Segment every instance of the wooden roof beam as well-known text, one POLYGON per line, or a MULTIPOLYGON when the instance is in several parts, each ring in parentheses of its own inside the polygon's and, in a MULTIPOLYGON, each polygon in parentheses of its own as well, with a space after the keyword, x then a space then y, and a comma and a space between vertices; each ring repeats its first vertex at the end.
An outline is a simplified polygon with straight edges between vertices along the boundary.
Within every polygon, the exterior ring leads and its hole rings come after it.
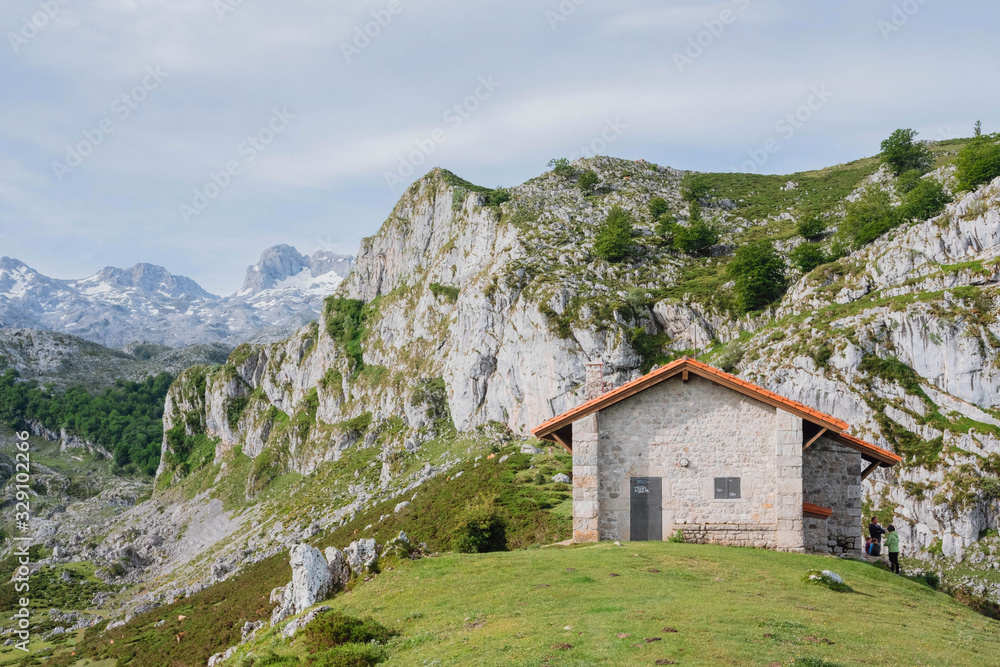
POLYGON ((572 423, 569 423, 551 433, 551 438, 570 453, 572 453, 572 423))
POLYGON ((829 430, 826 428, 821 428, 821 430, 817 433, 808 441, 803 445, 803 451, 805 450, 813 444, 829 430))
POLYGON ((861 480, 863 481, 877 468, 883 463, 876 460, 869 465, 861 474, 861 480))

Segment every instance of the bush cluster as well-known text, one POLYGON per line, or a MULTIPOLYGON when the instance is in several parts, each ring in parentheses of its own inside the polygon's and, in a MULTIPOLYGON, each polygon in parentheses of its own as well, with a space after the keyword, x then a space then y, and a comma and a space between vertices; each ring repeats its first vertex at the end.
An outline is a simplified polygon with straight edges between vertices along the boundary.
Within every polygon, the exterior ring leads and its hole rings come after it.
POLYGON ((594 242, 594 253, 597 257, 609 261, 619 261, 627 256, 633 237, 633 219, 631 214, 619 206, 614 206, 598 229, 594 242))
POLYGON ((360 300, 332 296, 325 299, 325 319, 327 332, 353 362, 355 373, 360 372, 364 365, 361 341, 367 320, 371 313, 373 305, 367 304, 360 300))
POLYGON ((700 206, 692 202, 691 210, 687 226, 675 225, 673 229, 673 242, 676 249, 686 254, 693 255, 705 255, 711 247, 718 243, 720 234, 714 222, 707 222, 702 218, 700 206))
POLYGON ((556 175, 558 177, 564 179, 570 178, 573 175, 574 171, 568 159, 569 158, 556 158, 549 161, 548 165, 556 175))
POLYGON ((696 203, 708 196, 711 191, 711 187, 703 174, 689 173, 683 178, 680 191, 683 199, 689 203, 696 203))
POLYGON ((648 203, 648 209, 653 220, 655 221, 659 220, 662 216, 670 212, 670 207, 668 202, 662 197, 655 197, 648 203))
POLYGON ((384 644, 401 633, 387 627, 372 619, 361 619, 349 616, 337 611, 329 611, 320 615, 305 627, 303 640, 310 652, 318 652, 346 644, 367 644, 371 643, 384 644))
POLYGON ((940 182, 932 178, 919 178, 916 183, 912 183, 912 171, 905 174, 904 187, 909 188, 904 194, 901 205, 893 208, 889 194, 876 185, 870 185, 858 200, 847 205, 845 217, 840 227, 843 241, 855 248, 860 248, 908 220, 916 221, 929 219, 940 213, 951 199, 940 182))
POLYGON ((853 247, 859 248, 869 243, 902 223, 902 218, 898 211, 892 206, 889 194, 876 186, 872 185, 867 188, 858 200, 847 205, 845 217, 840 226, 840 231, 853 247))
POLYGON ((956 178, 958 191, 969 191, 1000 176, 1000 134, 982 135, 976 137, 960 150, 956 160, 956 178))
POLYGON ((595 171, 590 168, 582 173, 578 179, 577 184, 580 190, 585 194, 591 194, 599 182, 599 178, 595 171))
POLYGON ((675 216, 672 212, 669 204, 663 197, 655 197, 650 202, 648 206, 651 217, 655 224, 655 234, 664 242, 668 244, 672 244, 677 221, 675 216))
POLYGON ((808 273, 817 267, 828 261, 827 255, 819 244, 811 243, 802 243, 794 248, 789 255, 791 261, 794 266, 804 273, 808 273))
POLYGON ((507 550, 506 537, 506 520, 497 507, 491 501, 470 507, 461 518, 454 531, 453 544, 455 550, 461 553, 483 553, 507 550))
POLYGON ((903 219, 910 220, 927 220, 941 212, 952 199, 947 193, 941 183, 931 178, 922 178, 907 191, 899 210, 903 219))
POLYGON ((785 272, 785 263, 776 251, 772 242, 767 240, 758 240, 739 247, 727 270, 735 283, 738 309, 743 313, 759 310, 774 302, 782 296, 787 288, 785 272))
POLYGON ((913 141, 918 133, 911 129, 898 129, 888 138, 881 143, 881 154, 884 161, 893 171, 897 176, 908 171, 915 170, 922 174, 927 172, 933 164, 933 158, 927 144, 923 142, 913 141))
POLYGON ((499 186, 494 189, 488 191, 485 195, 486 201, 484 206, 491 207, 499 206, 511 199, 511 194, 509 189, 499 186))
POLYGON ((805 215, 800 218, 797 224, 797 233, 807 240, 813 240, 822 236, 827 229, 827 225, 824 219, 817 215, 805 215))

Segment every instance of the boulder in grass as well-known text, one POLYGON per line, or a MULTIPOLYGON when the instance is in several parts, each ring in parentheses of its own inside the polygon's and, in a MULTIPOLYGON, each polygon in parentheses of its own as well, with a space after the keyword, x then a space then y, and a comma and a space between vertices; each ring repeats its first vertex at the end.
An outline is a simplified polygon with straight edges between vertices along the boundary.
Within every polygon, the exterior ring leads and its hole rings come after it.
POLYGON ((208 663, 208 667, 215 667, 216 665, 220 665, 231 657, 238 648, 234 646, 229 648, 224 652, 217 653, 210 657, 208 663))
POLYGON ((412 544, 405 532, 400 531, 399 535, 395 538, 387 542, 381 553, 381 558, 394 557, 402 559, 413 558, 420 550, 412 544))
POLYGON ((821 573, 823 577, 827 578, 835 583, 840 584, 844 584, 844 580, 837 574, 829 570, 823 570, 821 573))
POLYGON ((296 633, 314 620, 318 615, 331 609, 330 607, 325 605, 316 608, 299 618, 289 622, 283 630, 282 634, 285 638, 292 639, 296 633))
POLYGON ((352 572, 344 553, 334 547, 327 547, 324 552, 327 561, 331 579, 330 584, 331 592, 338 592, 344 588, 351 578, 352 572))
POLYGON ((280 592, 278 588, 271 592, 271 599, 278 602, 278 607, 273 611, 271 621, 272 626, 290 616, 300 613, 324 598, 330 590, 331 574, 327 560, 319 550, 309 545, 301 544, 292 548, 290 555, 292 574, 292 581, 280 592))
POLYGON ((559 483, 568 484, 572 482, 571 478, 567 475, 563 473, 560 473, 555 475, 551 480, 555 483, 559 483))
POLYGON ((811 569, 806 572, 803 578, 804 583, 823 586, 837 592, 853 592, 852 588, 844 582, 843 578, 839 575, 829 570, 823 570, 811 569))
POLYGON ((378 554, 378 547, 374 539, 363 539, 351 543, 344 551, 344 555, 353 573, 359 576, 373 571, 377 568, 378 554))
POLYGON ((265 624, 265 622, 261 620, 251 622, 246 622, 241 629, 241 644, 244 644, 251 640, 255 635, 265 624))

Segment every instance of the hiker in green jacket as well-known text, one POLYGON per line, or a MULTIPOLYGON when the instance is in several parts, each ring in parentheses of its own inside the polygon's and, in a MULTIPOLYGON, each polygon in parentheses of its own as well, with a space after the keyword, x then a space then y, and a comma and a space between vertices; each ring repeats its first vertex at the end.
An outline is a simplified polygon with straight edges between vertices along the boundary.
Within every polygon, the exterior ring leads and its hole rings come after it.
POLYGON ((886 540, 886 545, 892 572, 900 575, 899 554, 900 549, 899 544, 899 537, 894 525, 888 525, 888 534, 886 540))

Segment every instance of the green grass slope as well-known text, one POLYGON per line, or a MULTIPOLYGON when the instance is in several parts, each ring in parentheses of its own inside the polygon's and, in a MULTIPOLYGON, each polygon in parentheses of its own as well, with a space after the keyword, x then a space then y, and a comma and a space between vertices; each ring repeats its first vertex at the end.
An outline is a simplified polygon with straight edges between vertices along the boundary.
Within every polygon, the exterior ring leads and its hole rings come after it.
MULTIPOLYGON (((1000 623, 976 614, 946 595, 864 563, 760 550, 667 543, 600 544, 592 546, 476 555, 451 554, 403 564, 327 604, 352 616, 369 616, 404 633, 388 645, 391 665, 527 665, 642 664, 733 665, 819 664, 811 658, 834 664, 979 665, 1000 664, 1000 623), (855 593, 841 593, 801 582, 809 568, 830 568, 842 575, 855 593)), ((251 647, 256 652, 301 653, 302 647, 263 637, 251 647)))
MULTIPOLYGON (((963 665, 1000 665, 1000 623, 981 616, 946 595, 864 563, 756 550, 667 543, 638 543, 538 549, 537 545, 569 536, 568 489, 550 478, 569 465, 563 453, 547 454, 470 459, 421 486, 407 509, 393 513, 395 500, 376 505, 329 534, 317 536, 314 545, 343 547, 355 538, 374 536, 382 543, 401 530, 438 552, 453 549, 453 529, 468 507, 492 502, 508 520, 507 545, 520 551, 480 555, 446 554, 421 560, 387 564, 382 573, 326 603, 351 616, 371 617, 403 634, 386 647, 390 665, 459 664, 657 664, 812 665, 888 664, 963 665), (812 567, 840 572, 855 593, 840 593, 802 583, 803 574, 812 567)), ((291 579, 286 551, 190 597, 151 611, 110 632, 102 625, 46 645, 25 663, 14 651, 0 650, 0 664, 43 664, 78 667, 94 663, 135 667, 204 665, 209 656, 238 643, 244 622, 270 618, 269 591, 291 579)), ((301 639, 291 643, 279 638, 279 629, 264 631, 226 665, 239 667, 310 666, 312 658, 301 639), (260 658, 273 652, 282 660, 271 662, 260 658)))
MULTIPOLYGON (((566 539, 571 535, 570 486, 551 482, 552 475, 570 470, 569 456, 559 451, 531 456, 518 453, 488 459, 485 452, 477 461, 474 456, 418 487, 409 507, 394 513, 397 498, 374 505, 331 533, 319 535, 311 542, 320 549, 332 545, 342 549, 355 539, 373 537, 383 544, 404 529, 414 542, 424 542, 432 552, 453 549, 453 530, 468 508, 490 503, 505 519, 508 548, 519 548, 566 539)), ((86 660, 115 660, 117 664, 138 667, 203 665, 211 655, 239 642, 244 622, 269 619, 273 606, 268 602, 270 591, 292 579, 287 550, 247 567, 237 575, 182 600, 152 610, 109 632, 104 623, 76 636, 66 636, 55 645, 36 643, 33 658, 46 659, 50 665, 87 665, 86 660), (178 632, 184 632, 183 641, 176 641, 178 632)), ((9 647, 0 647, 0 666, 16 664, 23 656, 9 647)), ((39 615, 47 602, 55 603, 54 599, 39 597, 39 615)))

